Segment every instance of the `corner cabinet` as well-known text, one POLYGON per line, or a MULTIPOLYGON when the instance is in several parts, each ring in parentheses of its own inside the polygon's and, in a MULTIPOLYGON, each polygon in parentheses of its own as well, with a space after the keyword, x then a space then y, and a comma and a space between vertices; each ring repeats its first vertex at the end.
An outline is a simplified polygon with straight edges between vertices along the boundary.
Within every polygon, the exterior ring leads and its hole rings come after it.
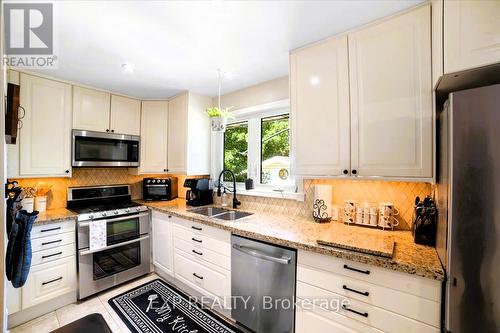
POLYGON ((141 142, 140 173, 160 173, 167 172, 167 132, 168 126, 168 101, 142 101, 141 124, 141 142))
POLYGON ((110 109, 110 103, 111 95, 106 92, 75 86, 73 88, 73 128, 76 129, 102 132, 109 131, 110 109))
POLYGON ((136 135, 139 136, 140 134, 141 106, 141 101, 134 99, 115 95, 111 95, 111 105, 110 110, 111 114, 110 119, 110 128, 111 132, 122 134, 136 135))
POLYGON ((290 56, 292 137, 294 175, 328 177, 335 176, 396 178, 401 179, 431 179, 433 175, 433 124, 431 62, 431 18, 430 5, 428 4, 349 34, 332 38, 292 52, 290 56))
POLYGON ((25 113, 19 135, 19 175, 28 177, 45 176, 71 176, 71 137, 72 85, 22 73, 20 73, 20 105, 24 108, 25 113))
POLYGON ((351 96, 351 153, 352 173, 361 176, 404 177, 431 178, 433 169, 433 120, 432 101, 430 4, 415 10, 361 30, 349 35, 350 92, 351 96))
POLYGON ((347 35, 327 40, 293 52, 290 58, 291 88, 292 146, 295 150, 292 167, 295 174, 310 176, 320 175, 331 176, 338 176, 350 169, 349 87, 348 68, 348 50, 347 35))

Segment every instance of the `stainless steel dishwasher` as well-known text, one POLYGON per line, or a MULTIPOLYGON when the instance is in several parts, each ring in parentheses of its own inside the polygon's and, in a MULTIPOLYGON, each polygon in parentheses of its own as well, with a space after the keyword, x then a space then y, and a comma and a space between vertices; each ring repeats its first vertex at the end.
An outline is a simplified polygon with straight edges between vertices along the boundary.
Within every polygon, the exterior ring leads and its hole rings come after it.
POLYGON ((294 333, 295 314, 293 304, 295 294, 296 274, 296 251, 294 250, 232 235, 231 276, 233 302, 232 315, 233 319, 257 333, 294 333))

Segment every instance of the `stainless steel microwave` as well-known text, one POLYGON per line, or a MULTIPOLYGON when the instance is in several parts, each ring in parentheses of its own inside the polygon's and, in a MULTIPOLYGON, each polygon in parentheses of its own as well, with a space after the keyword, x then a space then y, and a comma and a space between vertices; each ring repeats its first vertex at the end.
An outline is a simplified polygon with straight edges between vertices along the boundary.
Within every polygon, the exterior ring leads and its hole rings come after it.
POLYGON ((80 130, 72 130, 72 167, 139 167, 139 159, 140 137, 138 136, 112 133, 108 133, 80 130))

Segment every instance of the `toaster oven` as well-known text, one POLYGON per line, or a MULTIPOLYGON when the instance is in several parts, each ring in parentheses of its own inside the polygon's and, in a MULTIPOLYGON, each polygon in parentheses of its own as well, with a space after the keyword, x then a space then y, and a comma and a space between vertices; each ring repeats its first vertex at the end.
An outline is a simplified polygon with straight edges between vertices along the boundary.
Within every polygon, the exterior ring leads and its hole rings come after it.
POLYGON ((170 177, 166 178, 143 178, 143 199, 147 201, 166 201, 171 200, 177 198, 178 194, 177 179, 176 177, 170 177))

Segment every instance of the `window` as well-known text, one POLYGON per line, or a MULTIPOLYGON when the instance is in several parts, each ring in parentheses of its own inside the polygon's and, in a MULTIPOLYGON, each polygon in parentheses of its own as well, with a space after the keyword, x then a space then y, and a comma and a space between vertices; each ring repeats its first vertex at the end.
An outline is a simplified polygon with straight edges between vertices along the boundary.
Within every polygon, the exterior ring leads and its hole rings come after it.
MULTIPOLYGON (((289 112, 287 107, 275 110, 259 110, 259 112, 247 112, 243 114, 235 113, 236 118, 228 125, 224 134, 224 167, 234 172, 238 183, 242 183, 248 178, 253 179, 255 188, 269 188, 276 190, 294 191, 294 181, 290 176, 289 112)), ((224 181, 232 181, 231 176, 224 174, 224 181)))

